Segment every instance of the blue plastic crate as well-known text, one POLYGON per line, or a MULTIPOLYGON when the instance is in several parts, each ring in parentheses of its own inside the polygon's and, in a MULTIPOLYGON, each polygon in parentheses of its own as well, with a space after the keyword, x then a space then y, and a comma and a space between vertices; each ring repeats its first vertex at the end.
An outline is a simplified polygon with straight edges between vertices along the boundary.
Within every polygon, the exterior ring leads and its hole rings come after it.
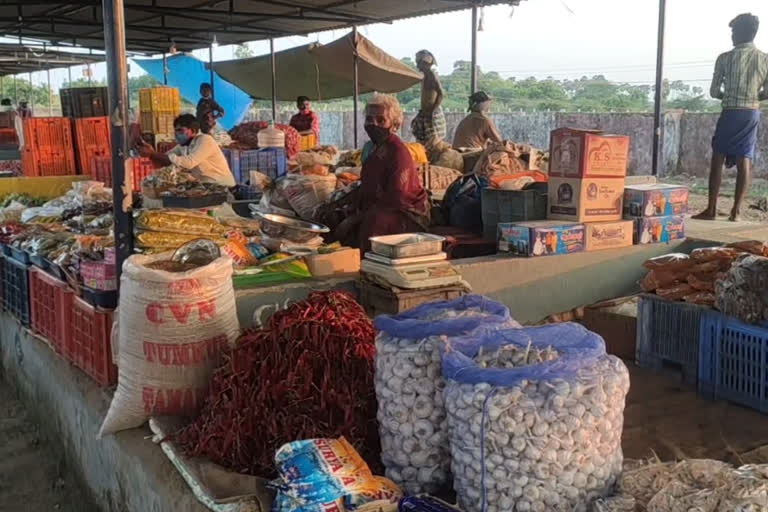
POLYGON ((236 183, 242 183, 248 180, 248 176, 243 177, 241 170, 241 161, 240 156, 241 150, 223 148, 222 151, 229 165, 230 170, 233 174, 236 183))
POLYGON ((3 305, 5 310, 15 316, 24 326, 30 326, 29 281, 29 274, 28 276, 29 265, 18 262, 11 258, 5 258, 2 268, 2 291, 3 305))
POLYGON ((252 156, 255 161, 248 159, 248 165, 243 164, 243 169, 256 170, 269 177, 274 180, 286 174, 287 164, 286 151, 282 148, 264 148, 256 151, 254 155, 249 155, 249 158, 252 156))
POLYGON ((702 306, 681 302, 672 302, 653 295, 642 295, 638 303, 636 362, 638 366, 662 373, 666 369, 672 369, 680 372, 683 381, 696 386, 699 363, 700 330, 702 314, 711 309, 702 306))
POLYGON ((698 391, 715 399, 723 399, 752 408, 764 413, 768 412, 768 328, 749 324, 715 311, 709 311, 702 317, 698 391))

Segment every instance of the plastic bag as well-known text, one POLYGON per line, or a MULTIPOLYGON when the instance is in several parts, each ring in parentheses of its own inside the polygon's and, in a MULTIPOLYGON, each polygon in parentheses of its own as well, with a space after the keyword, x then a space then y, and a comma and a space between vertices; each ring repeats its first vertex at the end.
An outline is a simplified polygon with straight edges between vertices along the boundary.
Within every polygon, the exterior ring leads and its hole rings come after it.
POLYGON ((366 503, 378 500, 396 503, 402 495, 400 489, 392 482, 384 478, 374 476, 366 464, 355 450, 344 438, 336 439, 319 439, 287 443, 276 452, 275 460, 280 478, 270 483, 278 492, 272 510, 290 511, 325 512, 332 509, 341 510, 353 510, 366 503))
MULTIPOLYGON (((264 191, 257 208, 259 212, 267 214, 271 213, 289 217, 296 217, 296 213, 292 208, 290 204, 284 195, 280 187, 276 187, 264 191)), ((278 183, 282 180, 278 180, 278 183)))
POLYGON ((658 269, 668 271, 679 270, 687 268, 693 265, 694 263, 687 254, 679 253, 673 253, 671 254, 663 255, 652 258, 643 263, 643 267, 644 267, 650 270, 658 269))
POLYGON ((567 323, 537 327, 495 331, 476 337, 460 338, 446 344, 442 357, 443 373, 447 381, 445 393, 455 487, 460 508, 468 512, 478 512, 493 509, 503 512, 526 510, 583 510, 592 499, 608 493, 622 469, 621 439, 625 398, 629 388, 629 373, 620 359, 606 355, 603 339, 577 324, 567 323))
POLYGON ((661 297, 671 301, 680 300, 685 296, 693 292, 694 288, 686 282, 687 283, 680 283, 656 289, 656 294, 661 297))
POLYGON ((240 331, 232 282, 232 260, 223 256, 208 265, 184 272, 167 272, 146 267, 157 261, 167 259, 167 255, 151 256, 133 255, 124 263, 121 284, 118 342, 118 386, 100 431, 99 436, 142 425, 152 415, 187 415, 195 412, 205 398, 212 371, 218 361, 220 347, 234 343, 240 331))
POLYGON ((768 321, 768 297, 765 292, 768 288, 768 258, 751 255, 733 265, 725 277, 715 282, 716 307, 724 314, 735 317, 747 323, 762 323, 768 321))
POLYGON ((468 295, 452 301, 429 303, 395 316, 381 315, 374 320, 378 332, 375 383, 379 407, 377 415, 382 446, 382 459, 386 468, 386 476, 402 486, 408 495, 424 492, 436 492, 450 480, 450 460, 443 395, 444 381, 441 375, 439 346, 451 337, 520 325, 511 318, 507 306, 478 295, 468 295))
POLYGON ((323 204, 329 201, 335 189, 337 179, 335 175, 321 176, 308 176, 292 174, 286 176, 276 183, 277 187, 282 193, 287 200, 293 210, 302 218, 306 220, 313 220, 314 213, 317 208, 323 204))
POLYGON ((642 290, 646 292, 652 292, 660 287, 671 285, 684 278, 679 272, 669 271, 655 269, 650 271, 649 271, 639 283, 642 290))
POLYGON ((707 248, 694 249, 690 254, 690 258, 697 263, 704 263, 712 261, 719 261, 723 260, 730 261, 736 258, 740 253, 740 251, 736 249, 728 247, 711 247, 707 248))

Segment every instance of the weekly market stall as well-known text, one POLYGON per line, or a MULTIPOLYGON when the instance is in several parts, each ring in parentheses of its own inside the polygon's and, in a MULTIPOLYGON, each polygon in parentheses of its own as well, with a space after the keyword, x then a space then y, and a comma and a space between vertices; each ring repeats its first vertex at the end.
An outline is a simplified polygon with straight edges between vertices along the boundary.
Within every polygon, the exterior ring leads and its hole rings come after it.
MULTIPOLYGON (((342 465, 347 486, 317 498, 323 503, 353 509, 375 496, 390 499, 425 488, 431 492, 449 480, 445 470, 449 466, 461 470, 454 481, 461 505, 467 510, 497 502, 502 510, 581 506, 604 491, 606 482, 625 477, 618 463, 621 409, 628 382, 623 364, 605 355, 605 349, 594 335, 572 325, 520 330, 507 311, 482 298, 479 305, 466 299, 433 309, 425 308, 377 325, 382 347, 377 353, 374 387, 382 403, 400 394, 405 410, 385 406, 378 411, 383 463, 390 478, 400 484, 397 489, 373 476, 378 462, 364 450, 369 468, 364 467, 342 440, 288 445, 279 453, 277 467, 281 509, 297 507, 302 497, 299 476, 315 477, 323 490, 334 487, 320 467, 313 467, 310 474, 298 472, 293 455, 316 457, 339 456, 350 462, 342 465), (487 328, 491 316, 501 318, 504 335, 469 330, 470 339, 456 339, 455 351, 444 354, 431 337, 460 337, 467 332, 463 317, 474 318, 487 328), (476 422, 484 424, 486 415, 500 425, 492 444, 477 434, 476 422), (410 320, 434 326, 445 319, 451 329, 423 332, 418 339, 410 320), (558 438, 560 428, 575 441, 570 447, 549 444, 558 438), (534 417, 533 423, 510 413, 510 404, 524 409, 534 417), (573 408, 574 421, 557 420, 558 409, 573 408), (572 458, 587 462, 572 472, 566 468, 572 458), (451 435, 448 445, 441 416, 447 414, 451 435), (548 382, 545 375, 557 369, 558 381, 548 382), (586 442, 598 429, 601 442, 586 442), (445 402, 438 388, 448 384, 445 402), (492 473, 478 482, 478 464, 483 474, 492 473), (491 385, 503 388, 501 392, 487 392, 491 385), (584 394, 584 387, 600 391, 584 394), (503 485, 513 479, 518 487, 503 485), (547 466, 546 477, 540 465, 543 461, 547 466), (448 464, 447 446, 453 446, 448 464), (455 320, 462 320, 462 328, 456 328, 455 320), (349 486, 349 480, 357 481, 358 486, 349 486), (420 349, 411 353, 412 344, 420 349)), ((160 388, 138 396, 135 389, 124 405, 120 388, 115 398, 115 414, 128 414, 149 406, 157 412, 203 399, 205 413, 191 424, 191 444, 212 460, 217 452, 230 467, 238 468, 238 459, 230 454, 244 449, 237 436, 231 436, 232 418, 223 414, 216 385, 249 384, 273 371, 276 382, 294 381, 294 392, 309 389, 308 400, 316 405, 315 399, 347 402, 333 391, 351 388, 344 375, 327 373, 342 357, 351 355, 338 335, 335 343, 315 343, 317 336, 333 338, 340 321, 343 325, 340 331, 349 336, 351 321, 361 330, 354 355, 367 360, 368 373, 358 380, 371 378, 371 328, 362 314, 347 298, 324 292, 274 315, 265 328, 252 334, 254 341, 243 340, 242 351, 254 350, 251 366, 237 367, 243 359, 235 349, 225 352, 229 357, 209 395, 192 386, 180 394, 160 388), (312 365, 312 379, 296 379, 295 370, 301 364, 312 365), (324 329, 312 329, 306 323, 319 320, 324 329), (265 359, 259 351, 274 344, 265 359), (322 355, 312 352, 318 348, 328 351, 322 355), (243 372, 253 376, 239 382, 243 372), (269 360, 281 356, 298 359, 269 360), (314 396, 314 386, 324 390, 314 396)), ((121 338, 139 340, 142 336, 132 336, 151 323, 163 324, 188 318, 190 303, 179 302, 168 308, 144 307, 135 297, 146 295, 151 286, 167 278, 167 269, 150 268, 158 273, 129 268, 126 276, 134 290, 127 290, 121 338)), ((210 314, 211 303, 195 303, 200 320, 213 318, 222 324, 195 333, 202 347, 191 353, 188 363, 193 366, 223 342, 234 338, 231 321, 210 314)), ((170 345, 189 336, 196 325, 187 325, 183 332, 168 331, 167 344, 120 347, 123 359, 142 353, 145 359, 156 358, 160 366, 173 366, 171 352, 170 345)), ((721 484, 718 490, 726 499, 738 490, 742 498, 760 472, 712 465, 721 484)), ((299 411, 290 417, 297 420, 295 437, 334 436, 336 425, 312 415, 309 421, 301 421, 299 411)), ((638 493, 627 491, 619 500, 638 499, 643 505, 648 497, 663 503, 680 498, 679 487, 664 489, 643 486, 638 493)), ((275 406, 273 431, 279 431, 282 401, 291 395, 259 385, 261 407, 275 406)), ((205 292, 183 274, 161 283, 177 291, 174 300, 205 292)), ((675 475, 687 489, 707 489, 712 479, 701 479, 670 466, 664 475, 675 475)), ((231 315, 231 293, 227 291, 227 279, 214 279, 218 292, 211 300, 215 304, 220 300, 231 315)), ((235 416, 235 426, 265 432, 263 424, 251 425, 235 416)), ((343 418, 371 420, 369 412, 360 416, 346 407, 343 418)), ((555 238, 545 236, 539 239, 540 247, 556 249, 555 238)), ((674 203, 665 197, 663 201, 649 202, 654 212, 674 203)), ((150 259, 128 261, 140 267, 163 262, 150 259)), ((649 237, 659 236, 655 227, 647 230, 649 237)), ((334 407, 320 407, 324 413, 334 414, 334 407)), ((207 359, 201 374, 211 371, 207 359)), ((353 397, 364 402, 365 392, 353 397)), ((744 288, 742 294, 754 295, 753 291, 744 288)), ((694 500, 701 494, 691 490, 694 500)), ((648 472, 655 474, 655 465, 648 472)))

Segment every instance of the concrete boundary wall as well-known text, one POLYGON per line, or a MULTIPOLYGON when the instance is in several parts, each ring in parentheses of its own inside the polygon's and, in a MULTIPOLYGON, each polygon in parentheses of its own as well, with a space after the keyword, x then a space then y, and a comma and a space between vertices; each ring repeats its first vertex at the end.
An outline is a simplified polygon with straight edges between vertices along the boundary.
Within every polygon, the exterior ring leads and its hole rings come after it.
MULTIPOLYGON (((629 174, 634 175, 650 174, 652 165, 653 116, 649 113, 561 113, 547 112, 521 113, 496 113, 492 115, 503 136, 507 139, 548 149, 550 130, 564 126, 593 129, 601 129, 609 132, 630 135, 632 139, 629 174)), ((718 114, 692 113, 680 111, 670 111, 665 114, 663 126, 663 166, 662 175, 674 175, 707 176, 711 154, 711 140, 717 120, 718 114)), ((321 121, 321 143, 333 145, 347 149, 353 147, 352 112, 324 111, 319 113, 321 121)), ((763 116, 754 168, 756 177, 768 178, 768 153, 768 118, 763 116)), ((447 113, 448 133, 447 140, 451 141, 456 127, 465 113, 447 113)), ((410 124, 415 113, 406 113, 401 135, 411 141, 410 124)), ((258 111, 252 117, 256 119, 269 119, 272 112, 258 111)), ((360 120, 358 139, 362 145, 367 139, 360 120)), ((291 113, 279 113, 279 122, 288 123, 291 113)))

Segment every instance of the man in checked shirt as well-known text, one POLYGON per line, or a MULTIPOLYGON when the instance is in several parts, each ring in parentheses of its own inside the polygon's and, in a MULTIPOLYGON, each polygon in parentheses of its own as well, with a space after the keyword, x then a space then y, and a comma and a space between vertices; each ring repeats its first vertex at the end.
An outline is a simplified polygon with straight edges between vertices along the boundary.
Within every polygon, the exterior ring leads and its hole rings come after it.
POLYGON ((730 221, 737 221, 751 181, 751 164, 754 157, 760 120, 760 101, 768 100, 768 55, 755 48, 754 41, 759 25, 758 17, 747 13, 738 16, 730 22, 734 49, 719 56, 716 62, 710 93, 713 98, 722 100, 722 110, 712 142, 713 151, 709 183, 708 208, 693 218, 713 221, 717 215, 717 201, 720 190, 723 166, 737 166, 737 178, 734 205, 729 217, 730 221))

